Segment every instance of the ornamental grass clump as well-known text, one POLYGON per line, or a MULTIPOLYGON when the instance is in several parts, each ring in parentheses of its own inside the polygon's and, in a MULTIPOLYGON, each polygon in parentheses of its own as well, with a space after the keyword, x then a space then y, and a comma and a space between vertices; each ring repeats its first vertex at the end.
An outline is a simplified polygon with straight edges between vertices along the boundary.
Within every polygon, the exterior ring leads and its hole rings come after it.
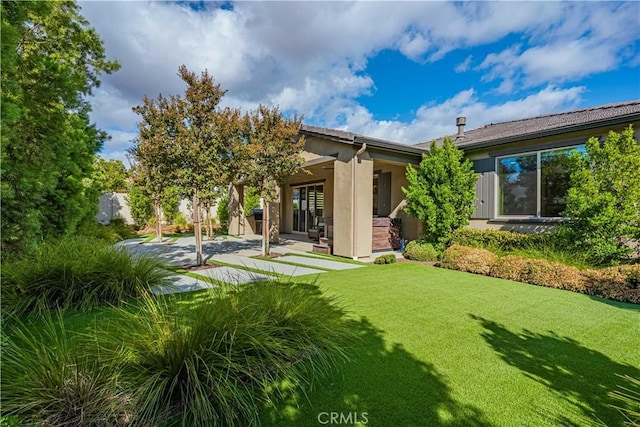
POLYGON ((107 426, 122 425, 131 409, 129 397, 117 388, 118 366, 101 362, 95 356, 96 342, 85 335, 74 334, 66 329, 60 311, 56 317, 49 312, 36 324, 25 324, 18 320, 2 328, 2 374, 1 379, 2 391, 0 395, 2 419, 15 419, 18 425, 61 426, 107 426))
POLYGON ((83 310, 103 304, 116 304, 146 294, 151 286, 162 284, 167 275, 167 271, 161 269, 158 261, 147 256, 137 256, 129 254, 125 248, 115 247, 101 240, 83 237, 68 237, 62 239, 41 244, 36 251, 17 259, 9 260, 2 265, 2 307, 5 314, 20 314, 45 311, 52 308, 69 308, 83 310))
POLYGON ((112 349, 112 358, 124 361, 122 379, 125 390, 132 395, 135 409, 132 418, 132 425, 154 425, 165 422, 185 426, 247 425, 258 422, 259 409, 281 396, 283 387, 307 389, 316 377, 326 373, 347 356, 345 349, 352 336, 343 319, 345 313, 333 300, 322 296, 316 286, 271 282, 251 285, 224 293, 213 290, 188 305, 148 298, 139 311, 115 308, 115 317, 104 337, 103 347, 112 349))

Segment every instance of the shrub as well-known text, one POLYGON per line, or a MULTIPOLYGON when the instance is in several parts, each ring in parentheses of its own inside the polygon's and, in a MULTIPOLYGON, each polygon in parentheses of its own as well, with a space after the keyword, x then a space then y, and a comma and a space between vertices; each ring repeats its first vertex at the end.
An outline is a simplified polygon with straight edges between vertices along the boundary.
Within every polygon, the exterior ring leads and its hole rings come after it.
POLYGON ((495 261, 491 269, 490 274, 491 276, 508 280, 526 282, 528 278, 529 268, 529 259, 523 257, 510 255, 499 258, 495 261))
POLYGON ((2 327, 2 392, 1 397, 3 417, 9 415, 20 421, 17 425, 68 426, 100 426, 119 425, 130 409, 127 397, 117 389, 117 367, 100 364, 86 349, 92 345, 79 343, 78 338, 67 331, 62 320, 62 315, 58 313, 57 319, 48 313, 37 325, 28 325, 18 322, 9 327, 2 327))
POLYGON ((151 286, 162 283, 167 273, 159 268, 159 263, 148 256, 131 256, 126 249, 112 246, 100 240, 81 237, 69 237, 58 240, 43 243, 34 253, 4 262, 2 266, 2 307, 5 312, 17 314, 45 310, 57 307, 84 309, 106 303, 117 303, 135 297, 146 294, 151 286))
POLYGON ((542 248, 553 243, 553 234, 541 234, 521 233, 509 231, 493 230, 483 230, 468 228, 462 228, 454 231, 451 243, 465 246, 486 248, 504 251, 522 250, 533 248, 542 248))
POLYGON ((464 158, 463 152, 447 137, 441 147, 433 141, 427 154, 423 154, 422 161, 417 169, 410 165, 405 169, 409 188, 402 188, 407 202, 405 209, 407 213, 417 218, 421 222, 426 240, 441 250, 449 243, 453 231, 468 224, 468 220, 474 209, 475 196, 475 184, 477 180, 477 175, 473 170, 471 161, 464 158))
POLYGON ((375 265, 376 264, 391 264, 396 262, 396 258, 394 254, 387 254, 379 256, 374 260, 375 265))
POLYGON ((640 147, 634 137, 633 128, 630 126, 622 132, 610 132, 603 143, 597 138, 590 138, 586 144, 586 152, 584 156, 574 152, 571 158, 570 169, 570 187, 566 199, 566 208, 562 215, 571 219, 559 232, 566 242, 587 253, 594 264, 599 265, 616 264, 633 253, 633 249, 625 243, 630 239, 640 240, 640 207, 637 202, 640 198, 640 147))
POLYGON ((640 304, 640 289, 638 286, 638 274, 640 270, 640 265, 634 265, 632 266, 616 266, 598 270, 584 270, 583 274, 587 280, 585 293, 610 299, 635 303, 640 304))
POLYGON ((459 245, 453 245, 444 251, 439 264, 443 267, 468 272, 488 275, 498 257, 490 251, 479 248, 472 248, 459 245))
POLYGON ((559 263, 551 262, 546 260, 534 259, 528 259, 528 273, 525 282, 537 285, 580 292, 584 292, 585 286, 585 281, 579 269, 559 263))
POLYGON ((438 251, 434 248, 432 244, 420 241, 412 241, 407 244, 403 253, 404 258, 412 260, 421 261, 435 261, 438 259, 439 255, 438 251))
POLYGON ((270 282, 237 288, 226 294, 213 290, 189 306, 173 304, 168 301, 148 298, 139 312, 117 308, 112 330, 102 335, 108 342, 102 346, 108 348, 121 347, 119 356, 127 359, 122 374, 123 385, 133 396, 136 412, 133 416, 133 424, 147 425, 165 422, 186 425, 246 425, 257 422, 258 410, 279 394, 279 384, 288 384, 291 388, 309 385, 316 375, 325 373, 346 356, 344 350, 352 335, 344 322, 344 311, 331 299, 323 297, 316 286, 270 282))

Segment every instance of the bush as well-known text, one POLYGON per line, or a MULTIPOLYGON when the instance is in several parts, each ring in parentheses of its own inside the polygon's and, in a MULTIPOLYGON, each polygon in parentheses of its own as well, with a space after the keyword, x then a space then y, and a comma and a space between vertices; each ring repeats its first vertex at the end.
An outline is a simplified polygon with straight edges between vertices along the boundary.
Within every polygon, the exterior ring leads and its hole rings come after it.
POLYGON ((2 264, 2 307, 5 312, 16 314, 47 310, 58 307, 85 309, 105 303, 117 304, 125 300, 146 294, 151 286, 162 283, 167 273, 159 268, 160 264, 148 256, 131 256, 125 248, 114 247, 100 240, 82 237, 68 237, 59 240, 43 243, 35 252, 17 259, 8 260, 2 264))
POLYGON ((529 259, 519 256, 511 255, 507 255, 496 260, 491 268, 490 275, 494 277, 515 281, 526 282, 528 278, 529 270, 529 259))
POLYGON ((391 264, 396 262, 396 258, 394 254, 385 254, 387 255, 382 255, 377 257, 374 261, 375 264, 391 264))
POLYGON ((130 408, 127 397, 117 389, 116 381, 118 369, 101 363, 85 350, 96 345, 78 343, 78 337, 68 333, 59 312, 57 319, 48 313, 37 325, 26 325, 19 322, 9 327, 4 327, 2 333, 2 390, 1 397, 3 418, 8 415, 19 421, 14 425, 73 426, 99 426, 120 425, 130 408))
POLYGON ((468 224, 469 217, 473 212, 476 198, 475 191, 475 186, 478 176, 473 170, 472 161, 464 158, 464 154, 448 136, 441 146, 432 141, 428 154, 423 154, 421 163, 417 169, 412 164, 406 167, 406 176, 408 183, 408 188, 401 188, 406 197, 406 204, 405 211, 419 220, 422 226, 425 239, 441 251, 449 243, 453 231, 468 224))
POLYGON ((407 244, 403 253, 404 258, 412 260, 421 261, 435 261, 438 259, 439 255, 438 251, 434 248, 432 244, 420 241, 412 241, 407 244))
POLYGON ((327 373, 338 361, 346 358, 344 350, 352 335, 344 322, 344 311, 331 299, 324 297, 315 286, 272 282, 245 286, 224 294, 214 290, 190 306, 183 306, 148 298, 140 311, 134 313, 125 309, 116 309, 116 318, 109 333, 102 335, 111 343, 103 344, 105 348, 122 348, 116 357, 127 360, 122 372, 123 384, 134 400, 136 411, 131 421, 136 425, 153 425, 164 422, 186 425, 246 425, 258 422, 259 409, 282 391, 277 385, 288 384, 289 388, 309 385, 316 375, 327 373))
POLYGON ((499 257, 483 249, 466 247, 455 245, 444 251, 440 265, 445 268, 489 275, 494 277, 548 287, 567 290, 619 301, 640 304, 640 264, 632 265, 616 266, 599 270, 581 270, 573 266, 541 259, 533 259, 512 255, 499 257))
POLYGON ((524 250, 534 248, 542 248, 553 244, 553 235, 548 233, 542 234, 533 234, 496 230, 483 230, 468 228, 462 228, 454 231, 451 243, 466 246, 493 249, 507 252, 517 250, 524 250))
POLYGON ((601 142, 598 138, 590 138, 587 142, 585 156, 575 153, 571 156, 570 171, 570 188, 566 197, 566 208, 562 215, 571 220, 560 229, 559 233, 567 243, 586 253, 594 265, 610 265, 619 263, 633 253, 633 249, 627 242, 640 239, 640 207, 638 203, 640 199, 640 147, 634 137, 633 128, 630 126, 622 132, 609 132, 605 141, 601 142))
POLYGON ((445 268, 453 269, 473 273, 488 275, 498 257, 490 251, 479 248, 472 248, 459 245, 453 245, 445 250, 441 258, 440 265, 445 268))

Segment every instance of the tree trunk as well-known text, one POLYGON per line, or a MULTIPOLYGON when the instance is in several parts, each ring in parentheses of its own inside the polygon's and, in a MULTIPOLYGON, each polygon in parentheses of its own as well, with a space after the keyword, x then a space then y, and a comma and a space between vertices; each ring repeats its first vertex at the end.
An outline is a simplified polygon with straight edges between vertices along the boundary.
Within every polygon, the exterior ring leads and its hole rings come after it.
POLYGON ((156 227, 157 239, 158 242, 162 242, 162 233, 161 214, 162 216, 160 200, 156 200, 154 204, 155 204, 156 227))
POLYGON ((195 239, 196 261, 196 265, 203 265, 202 248, 201 223, 200 216, 200 208, 197 188, 194 188, 193 199, 193 220, 195 239))
POLYGON ((212 239, 211 225, 210 222, 210 207, 207 205, 204 206, 205 214, 205 225, 207 241, 212 239))
POLYGON ((265 200, 263 204, 263 221, 262 225, 263 237, 262 251, 262 255, 265 256, 269 255, 269 247, 270 227, 269 204, 270 203, 265 200))

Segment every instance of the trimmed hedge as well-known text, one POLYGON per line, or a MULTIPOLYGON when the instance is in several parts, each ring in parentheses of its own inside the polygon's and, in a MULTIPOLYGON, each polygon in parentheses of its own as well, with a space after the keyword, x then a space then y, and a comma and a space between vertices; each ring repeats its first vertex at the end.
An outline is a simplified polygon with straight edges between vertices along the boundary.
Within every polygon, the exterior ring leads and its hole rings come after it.
POLYGON ((535 234, 519 233, 510 231, 490 230, 483 230, 468 228, 460 228, 454 232, 451 244, 474 247, 495 248, 505 251, 510 251, 524 249, 529 249, 533 247, 539 248, 553 243, 553 235, 548 233, 540 234, 535 234))
POLYGON ((452 245, 443 253, 440 265, 447 268, 468 272, 487 275, 490 273, 491 268, 498 258, 495 254, 485 249, 474 248, 458 245, 452 245))
POLYGON ((632 265, 616 266, 598 270, 581 270, 575 267, 556 262, 552 262, 540 259, 532 259, 511 255, 500 257, 484 249, 468 247, 459 245, 453 245, 443 253, 440 266, 445 268, 480 274, 547 287, 567 290, 619 301, 640 304, 640 264, 632 265))
POLYGON ((418 261, 435 261, 438 259, 439 255, 438 251, 435 249, 431 243, 424 242, 424 241, 415 240, 408 243, 403 253, 404 258, 406 259, 418 261))

